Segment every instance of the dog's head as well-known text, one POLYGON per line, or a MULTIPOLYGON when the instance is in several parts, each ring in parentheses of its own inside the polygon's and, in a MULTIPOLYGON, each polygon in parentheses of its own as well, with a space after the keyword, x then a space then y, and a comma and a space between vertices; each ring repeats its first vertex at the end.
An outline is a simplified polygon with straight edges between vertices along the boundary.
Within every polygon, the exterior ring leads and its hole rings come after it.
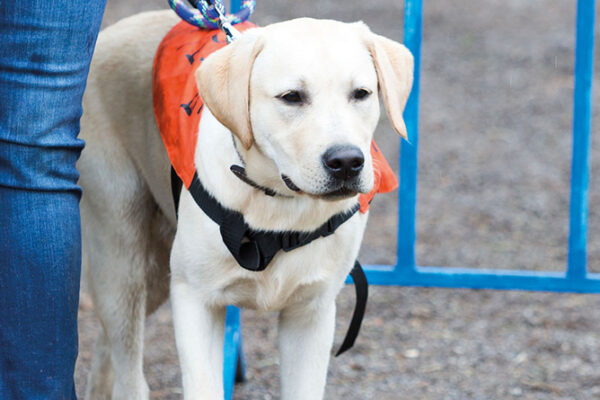
POLYGON ((200 94, 213 115, 232 132, 246 150, 254 149, 275 163, 280 184, 292 193, 302 193, 333 200, 369 192, 373 185, 373 175, 369 144, 379 119, 379 91, 393 127, 405 140, 407 136, 402 114, 412 83, 413 57, 403 45, 373 33, 362 23, 348 24, 334 21, 303 18, 250 30, 239 39, 208 57, 196 73, 200 94))

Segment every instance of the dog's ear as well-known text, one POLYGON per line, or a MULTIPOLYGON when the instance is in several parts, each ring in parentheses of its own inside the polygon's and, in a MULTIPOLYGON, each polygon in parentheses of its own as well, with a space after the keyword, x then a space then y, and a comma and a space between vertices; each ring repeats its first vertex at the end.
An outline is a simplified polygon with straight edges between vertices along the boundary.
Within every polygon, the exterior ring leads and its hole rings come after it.
POLYGON ((250 77, 254 61, 264 46, 262 38, 257 29, 242 35, 234 42, 215 52, 205 59, 196 72, 196 79, 200 95, 212 114, 225 126, 237 136, 247 150, 252 146, 253 138, 249 112, 250 86, 250 77))
POLYGON ((407 130, 402 115, 405 106, 412 86, 414 62, 413 57, 409 50, 403 45, 394 41, 373 33, 365 27, 368 32, 366 35, 366 44, 373 60, 377 75, 379 85, 382 95, 386 110, 393 126, 394 130, 407 140, 407 130))

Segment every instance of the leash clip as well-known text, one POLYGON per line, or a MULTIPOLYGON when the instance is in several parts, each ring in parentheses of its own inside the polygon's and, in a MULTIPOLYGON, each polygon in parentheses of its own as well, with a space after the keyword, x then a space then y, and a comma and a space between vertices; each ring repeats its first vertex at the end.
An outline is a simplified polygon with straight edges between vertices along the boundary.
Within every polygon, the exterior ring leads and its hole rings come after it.
POLYGON ((240 33, 232 24, 230 18, 225 15, 220 7, 215 7, 215 11, 217 12, 218 16, 218 23, 219 29, 225 33, 227 43, 229 44, 240 37, 240 33))

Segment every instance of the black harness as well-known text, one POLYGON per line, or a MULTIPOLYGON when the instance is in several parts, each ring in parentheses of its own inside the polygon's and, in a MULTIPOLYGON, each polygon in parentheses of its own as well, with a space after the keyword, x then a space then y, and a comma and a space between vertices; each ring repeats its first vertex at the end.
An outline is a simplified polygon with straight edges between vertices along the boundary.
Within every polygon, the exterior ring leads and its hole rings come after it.
MULTIPOLYGON (((223 242, 239 265, 245 269, 256 272, 264 270, 280 250, 287 252, 311 243, 313 240, 333 234, 337 228, 353 216, 359 209, 359 203, 348 211, 336 214, 314 231, 309 232, 297 231, 258 231, 249 227, 241 213, 225 208, 212 196, 205 190, 196 172, 188 190, 197 204, 207 216, 219 226, 223 242)), ((350 273, 354 281, 357 300, 348 332, 336 356, 341 354, 352 347, 358 335, 365 310, 368 294, 368 284, 363 270, 359 262, 355 261, 354 267, 350 273)), ((177 214, 182 182, 172 167, 171 169, 171 182, 176 214, 177 214)), ((244 173, 244 180, 240 176, 242 171, 233 171, 241 180, 271 196, 275 194, 271 189, 263 187, 251 181, 244 173)))

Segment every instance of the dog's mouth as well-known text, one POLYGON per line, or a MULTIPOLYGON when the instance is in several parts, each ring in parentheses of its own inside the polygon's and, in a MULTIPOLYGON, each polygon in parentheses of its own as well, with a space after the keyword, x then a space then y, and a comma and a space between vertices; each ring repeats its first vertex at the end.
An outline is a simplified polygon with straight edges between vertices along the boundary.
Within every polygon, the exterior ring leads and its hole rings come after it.
POLYGON ((305 193, 312 197, 320 198, 329 201, 335 201, 353 197, 360 191, 353 187, 356 185, 344 185, 334 190, 328 192, 316 194, 312 193, 304 192, 293 182, 289 176, 282 174, 281 177, 286 186, 291 190, 297 193, 305 193))
POLYGON ((295 192, 301 192, 301 189, 293 183, 293 181, 286 175, 282 174, 281 177, 287 187, 291 190, 295 192))
POLYGON ((326 200, 331 201, 335 201, 349 198, 355 196, 358 192, 358 191, 345 186, 333 191, 322 194, 320 197, 326 200))

